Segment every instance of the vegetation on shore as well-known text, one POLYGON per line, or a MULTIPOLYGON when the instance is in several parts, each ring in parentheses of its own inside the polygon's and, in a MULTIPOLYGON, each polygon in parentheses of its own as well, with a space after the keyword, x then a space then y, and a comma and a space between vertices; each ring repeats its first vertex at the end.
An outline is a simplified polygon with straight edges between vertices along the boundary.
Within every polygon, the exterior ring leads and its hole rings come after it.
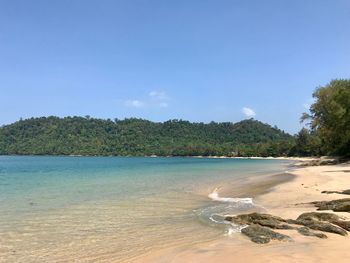
POLYGON ((313 95, 315 101, 310 108, 310 113, 304 113, 301 119, 303 121, 308 121, 310 129, 302 129, 297 136, 296 148, 297 146, 296 152, 302 155, 331 155, 350 156, 350 80, 340 79, 338 80, 332 80, 329 84, 317 88, 313 95))
POLYGON ((193 123, 181 120, 170 120, 163 123, 134 118, 121 120, 106 120, 87 117, 69 117, 61 118, 52 116, 22 120, 0 127, 0 154, 5 155, 13 154, 24 155, 93 155, 146 156, 154 155, 161 156, 281 156, 308 156, 333 155, 350 156, 350 80, 334 80, 323 87, 319 87, 313 94, 315 101, 310 108, 310 113, 305 113, 302 117, 302 121, 309 121, 309 129, 303 128, 296 136, 292 136, 277 128, 252 119, 246 120, 236 123, 193 123))
POLYGON ((181 120, 172 120, 162 123, 158 123, 140 119, 110 120, 97 119, 88 117, 70 117, 60 118, 51 116, 21 120, 10 125, 3 126, 0 130, 0 154, 71 155, 117 155, 124 156, 128 155, 137 156, 151 155, 166 156, 196 156, 200 155, 207 156, 221 155, 234 156, 271 156, 286 155, 294 140, 292 136, 278 129, 252 119, 234 123, 193 123, 181 120))

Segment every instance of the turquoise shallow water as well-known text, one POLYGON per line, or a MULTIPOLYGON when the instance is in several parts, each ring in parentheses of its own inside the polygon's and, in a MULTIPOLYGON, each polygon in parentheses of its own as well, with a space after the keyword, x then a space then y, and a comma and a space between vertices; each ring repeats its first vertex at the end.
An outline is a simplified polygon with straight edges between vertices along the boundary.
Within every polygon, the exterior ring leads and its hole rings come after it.
POLYGON ((289 162, 273 160, 213 159, 203 158, 135 158, 107 157, 36 157, 0 156, 0 262, 58 262, 84 262, 97 260, 101 262, 122 261, 154 249, 175 244, 186 244, 212 239, 225 233, 225 227, 217 227, 210 216, 217 213, 232 212, 245 209, 246 204, 228 203, 210 200, 207 195, 217 186, 238 182, 243 183, 246 177, 278 173, 285 170, 289 162))

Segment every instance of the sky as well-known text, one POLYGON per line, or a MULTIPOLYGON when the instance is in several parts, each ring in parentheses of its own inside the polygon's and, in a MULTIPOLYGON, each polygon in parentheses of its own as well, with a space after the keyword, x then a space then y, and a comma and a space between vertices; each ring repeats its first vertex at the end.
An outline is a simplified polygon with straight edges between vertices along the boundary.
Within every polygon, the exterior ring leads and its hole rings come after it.
POLYGON ((278 127, 290 133, 295 133, 301 128, 300 117, 312 102, 312 92, 334 78, 350 78, 350 0, 344 0, 186 0, 169 1, 143 0, 49 0, 0 0, 0 125, 8 124, 23 118, 54 115, 58 116, 87 115, 100 118, 118 118, 135 117, 158 121, 181 119, 199 122, 235 122, 251 117, 278 127))

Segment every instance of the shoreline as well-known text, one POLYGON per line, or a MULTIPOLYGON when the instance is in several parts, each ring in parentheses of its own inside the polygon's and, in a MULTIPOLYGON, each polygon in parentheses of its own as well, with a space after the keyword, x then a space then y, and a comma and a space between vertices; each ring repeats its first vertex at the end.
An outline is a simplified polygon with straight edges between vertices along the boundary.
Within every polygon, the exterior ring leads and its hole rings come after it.
MULTIPOLYGON (((265 157, 259 156, 224 156, 226 155, 220 156, 206 156, 186 155, 180 156, 168 155, 164 156, 160 155, 86 155, 64 154, 56 154, 58 155, 52 154, 0 154, 0 157, 57 157, 110 157, 133 158, 133 157, 140 158, 140 157, 147 158, 196 158, 219 159, 259 159, 263 160, 267 159, 276 160, 283 160, 302 161, 306 161, 319 160, 321 157, 304 157, 284 156, 280 156, 276 157, 270 156, 265 157)), ((328 158, 332 159, 332 157, 323 157, 328 158)))
MULTIPOLYGON (((324 240, 313 237, 300 236, 296 231, 284 230, 282 233, 290 235, 294 242, 279 242, 274 241, 268 244, 260 245, 251 242, 240 233, 234 233, 231 237, 223 236, 217 240, 202 243, 191 246, 167 248, 161 251, 154 251, 136 258, 127 262, 217 262, 253 262, 327 262, 331 261, 340 262, 347 262, 350 255, 350 240, 349 236, 341 236, 333 234, 327 234, 328 238, 324 240)), ((322 194, 321 191, 340 191, 350 188, 350 176, 346 176, 350 169, 350 164, 336 164, 338 165, 319 166, 297 167, 288 173, 294 176, 292 180, 281 181, 265 192, 258 195, 254 200, 257 204, 261 205, 266 209, 267 213, 285 218, 290 218, 294 219, 303 212, 316 212, 316 207, 306 203, 316 201, 327 201, 349 197, 349 195, 335 194, 322 194)), ((337 212, 336 214, 349 220, 350 214, 345 212, 337 212)), ((323 212, 332 212, 330 211, 320 211, 323 212)))

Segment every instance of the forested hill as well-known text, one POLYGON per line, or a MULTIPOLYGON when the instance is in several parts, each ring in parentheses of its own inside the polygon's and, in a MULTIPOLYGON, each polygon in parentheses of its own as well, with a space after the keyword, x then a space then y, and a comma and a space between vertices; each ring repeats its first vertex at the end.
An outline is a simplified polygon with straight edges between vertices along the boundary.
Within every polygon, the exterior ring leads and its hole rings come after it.
POLYGON ((41 117, 22 120, 0 128, 0 154, 15 154, 54 155, 131 155, 135 156, 146 155, 172 156, 221 155, 259 156, 284 155, 294 141, 292 136, 276 128, 252 119, 234 123, 193 123, 181 120, 172 120, 161 123, 139 119, 111 120, 98 119, 87 117, 67 117, 63 118, 53 117, 41 117))

